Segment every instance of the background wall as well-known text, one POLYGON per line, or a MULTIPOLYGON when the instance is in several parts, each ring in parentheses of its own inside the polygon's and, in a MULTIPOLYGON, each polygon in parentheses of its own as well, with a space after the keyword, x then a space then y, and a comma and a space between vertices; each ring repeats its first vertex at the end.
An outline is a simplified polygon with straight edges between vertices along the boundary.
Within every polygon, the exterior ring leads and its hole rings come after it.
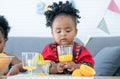
MULTIPOLYGON (((51 36, 51 32, 50 28, 47 28, 45 24, 45 16, 43 15, 44 7, 48 5, 53 3, 51 2, 56 2, 61 1, 59 0, 0 0, 0 14, 5 16, 8 20, 11 27, 11 32, 10 30, 9 36, 38 36, 42 37, 51 36)), ((92 36, 119 36, 120 34, 120 13, 114 12, 107 9, 111 1, 112 0, 69 0, 72 1, 75 7, 80 10, 80 16, 82 17, 80 20, 80 24, 78 24, 78 33, 77 37, 82 38, 83 40, 88 38, 92 36), (104 28, 104 31, 96 27, 101 27, 99 25, 102 20, 103 19, 104 19, 106 24, 104 28), (107 29, 108 32, 103 32, 107 29)), ((120 0, 114 0, 114 1, 118 7, 119 9, 120 7, 120 0)), ((62 1, 66 1, 67 0, 60 0, 62 1)), ((102 28, 103 30, 103 27, 102 28)))

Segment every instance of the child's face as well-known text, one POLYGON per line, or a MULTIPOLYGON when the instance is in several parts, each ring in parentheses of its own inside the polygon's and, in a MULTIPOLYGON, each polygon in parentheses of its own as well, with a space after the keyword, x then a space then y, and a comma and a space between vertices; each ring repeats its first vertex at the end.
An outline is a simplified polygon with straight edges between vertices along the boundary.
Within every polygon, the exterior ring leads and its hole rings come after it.
POLYGON ((0 53, 4 52, 3 51, 4 45, 5 47, 5 42, 6 42, 3 36, 1 30, 0 32, 0 53))
POLYGON ((77 32, 76 26, 74 21, 72 17, 71 16, 61 15, 59 16, 57 16, 54 20, 52 26, 52 34, 56 42, 60 45, 68 45, 73 44, 74 37, 76 36, 77 32))

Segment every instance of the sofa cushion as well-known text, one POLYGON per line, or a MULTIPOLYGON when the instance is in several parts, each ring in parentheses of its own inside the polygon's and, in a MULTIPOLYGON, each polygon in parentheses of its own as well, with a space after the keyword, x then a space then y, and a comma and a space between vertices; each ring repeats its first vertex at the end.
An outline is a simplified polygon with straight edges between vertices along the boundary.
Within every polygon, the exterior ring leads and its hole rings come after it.
POLYGON ((108 47, 120 46, 119 40, 120 42, 120 36, 113 36, 107 37, 103 36, 101 37, 91 37, 86 45, 86 46, 91 53, 94 58, 95 56, 98 52, 104 48, 110 46, 108 47))
POLYGON ((95 62, 95 67, 94 67, 96 71, 96 75, 101 76, 107 76, 120 75, 118 70, 120 67, 120 60, 119 62, 120 58, 120 46, 117 46, 113 47, 108 47, 104 48, 99 52, 97 54, 94 58, 95 62))

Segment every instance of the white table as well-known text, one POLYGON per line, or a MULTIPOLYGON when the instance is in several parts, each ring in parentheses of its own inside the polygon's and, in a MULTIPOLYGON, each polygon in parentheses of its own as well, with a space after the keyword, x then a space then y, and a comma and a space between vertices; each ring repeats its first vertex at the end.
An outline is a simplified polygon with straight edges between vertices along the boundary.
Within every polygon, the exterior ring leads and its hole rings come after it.
POLYGON ((86 77, 74 77, 70 75, 55 75, 41 76, 33 76, 21 75, 17 75, 15 76, 1 77, 0 78, 1 79, 120 79, 120 76, 100 76, 86 77))
POLYGON ((53 75, 41 76, 34 76, 22 75, 24 74, 21 75, 9 76, 6 78, 2 78, 5 79, 94 79, 94 77, 76 77, 69 75, 55 75, 57 74, 53 75))

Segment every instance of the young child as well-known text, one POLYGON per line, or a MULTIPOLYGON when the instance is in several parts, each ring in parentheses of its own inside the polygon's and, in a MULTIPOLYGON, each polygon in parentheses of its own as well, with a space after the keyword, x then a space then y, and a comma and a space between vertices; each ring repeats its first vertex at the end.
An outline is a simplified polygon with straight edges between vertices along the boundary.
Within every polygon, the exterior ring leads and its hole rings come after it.
MULTIPOLYGON (((67 1, 66 2, 66 3, 59 2, 59 4, 55 3, 47 8, 48 9, 45 13, 47 21, 47 23, 46 25, 51 28, 51 32, 55 40, 56 41, 51 43, 47 45, 46 45, 41 54, 42 54, 45 60, 52 60, 51 65, 49 69, 50 73, 49 71, 50 74, 62 73, 66 73, 66 71, 64 71, 65 66, 66 68, 70 68, 67 71, 67 72, 72 73, 75 69, 79 68, 81 64, 85 64, 89 66, 94 67, 94 61, 91 54, 90 53, 84 46, 79 43, 75 42, 74 43, 74 39, 77 33, 77 27, 78 19, 81 17, 76 13, 79 13, 79 11, 72 6, 72 4, 67 1), (59 45, 73 45, 73 61, 65 63, 63 62, 59 62, 58 57, 57 46, 59 45)), ((13 73, 15 73, 11 75, 14 75, 20 72, 21 70, 21 72, 26 71, 22 68, 22 64, 20 64, 16 66, 12 69, 11 70, 10 74, 13 73)))
MULTIPOLYGON (((3 52, 3 50, 5 46, 5 44, 8 39, 8 33, 10 30, 9 24, 8 23, 5 17, 0 15, 0 53, 4 53, 10 56, 15 56, 12 60, 9 66, 8 71, 6 71, 4 75, 6 75, 10 68, 15 65, 21 62, 15 55, 9 53, 3 52)), ((1 64, 0 63, 0 65, 1 65, 1 64)))
POLYGON ((51 32, 53 37, 55 40, 55 42, 53 42, 45 46, 44 51, 43 49, 42 54, 45 60, 51 60, 52 62, 50 68, 50 73, 54 74, 59 73, 66 73, 66 71, 64 71, 64 67, 65 69, 67 65, 67 68, 69 68, 68 72, 73 73, 71 72, 78 68, 79 68, 81 64, 85 64, 89 66, 94 67, 94 61, 91 54, 90 53, 84 46, 79 43, 75 42, 74 39, 77 33, 77 24, 79 21, 77 20, 81 17, 76 13, 79 13, 79 11, 72 6, 72 4, 67 1, 66 2, 66 3, 59 2, 57 5, 57 3, 53 3, 53 5, 49 6, 47 11, 45 13, 47 22, 46 25, 51 28, 51 32), (73 61, 65 63, 63 62, 59 62, 57 48, 58 45, 73 45, 73 61))

